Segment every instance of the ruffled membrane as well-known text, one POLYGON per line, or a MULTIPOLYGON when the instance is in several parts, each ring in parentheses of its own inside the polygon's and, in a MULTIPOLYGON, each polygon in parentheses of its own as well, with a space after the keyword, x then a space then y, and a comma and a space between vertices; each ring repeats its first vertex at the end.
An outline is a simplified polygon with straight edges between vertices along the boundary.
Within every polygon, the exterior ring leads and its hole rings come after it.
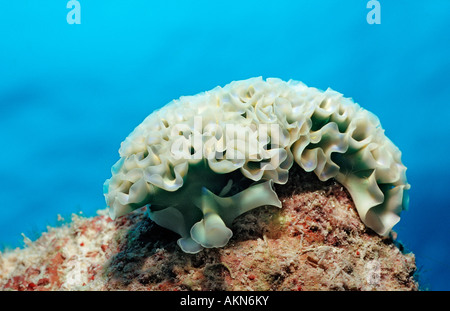
POLYGON ((111 217, 115 218, 148 204, 150 216, 158 224, 180 234, 179 246, 185 251, 195 253, 206 247, 223 247, 231 236, 230 221, 249 209, 264 205, 281 206, 271 187, 272 183, 283 184, 287 182, 289 170, 295 163, 308 172, 314 172, 322 182, 334 178, 348 190, 364 223, 380 235, 387 235, 400 218, 400 212, 407 207, 409 185, 406 178, 406 168, 401 161, 401 151, 386 137, 377 117, 341 94, 330 89, 323 92, 292 80, 287 82, 273 78, 265 80, 259 77, 231 83, 197 95, 181 97, 149 115, 123 142, 119 151, 121 158, 112 168, 112 177, 105 182, 104 192, 111 217), (242 179, 247 180, 246 187, 225 198, 223 194, 229 192, 231 185, 243 186, 242 179), (264 201, 259 200, 264 190, 267 194, 264 201))

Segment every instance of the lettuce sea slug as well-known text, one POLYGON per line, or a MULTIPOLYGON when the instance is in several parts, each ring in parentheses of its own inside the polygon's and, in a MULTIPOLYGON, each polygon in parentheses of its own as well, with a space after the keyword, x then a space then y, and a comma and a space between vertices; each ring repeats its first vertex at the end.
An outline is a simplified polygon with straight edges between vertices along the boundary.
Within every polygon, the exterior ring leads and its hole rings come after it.
POLYGON ((341 94, 330 89, 324 92, 293 80, 253 78, 234 82, 194 96, 181 97, 149 115, 122 143, 119 152, 121 157, 112 168, 112 177, 104 182, 104 193, 111 218, 119 217, 148 204, 149 217, 159 225, 180 234, 178 244, 185 253, 196 253, 205 248, 225 246, 233 233, 229 228, 233 220, 240 215, 259 206, 269 205, 282 207, 273 187, 273 183, 286 184, 292 166, 297 165, 307 172, 314 172, 322 182, 333 178, 343 185, 351 195, 363 223, 380 235, 387 235, 400 218, 400 212, 408 206, 408 185, 406 177, 406 168, 401 161, 401 152, 386 136, 377 117, 341 94))

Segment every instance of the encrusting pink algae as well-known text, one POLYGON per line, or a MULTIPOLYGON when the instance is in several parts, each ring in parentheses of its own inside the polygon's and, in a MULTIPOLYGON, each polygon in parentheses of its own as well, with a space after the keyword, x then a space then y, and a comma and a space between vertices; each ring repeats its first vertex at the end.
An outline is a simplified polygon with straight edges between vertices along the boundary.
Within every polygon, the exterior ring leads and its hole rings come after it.
POLYGON ((415 277, 416 268, 414 254, 404 253, 392 235, 382 238, 362 223, 349 194, 341 185, 333 180, 321 183, 313 173, 306 173, 299 168, 292 168, 287 185, 276 185, 275 189, 283 205, 281 209, 269 206, 257 208, 242 215, 233 222, 233 237, 224 248, 207 248, 196 254, 184 253, 176 244, 178 235, 157 225, 146 216, 145 207, 112 221, 107 214, 107 210, 100 210, 97 216, 89 218, 73 214, 71 223, 55 228, 51 228, 34 242, 25 238, 25 248, 6 251, 0 254, 0 290, 140 290, 163 290, 171 291, 194 290, 259 290, 263 291, 340 290, 419 290, 419 285, 415 277))

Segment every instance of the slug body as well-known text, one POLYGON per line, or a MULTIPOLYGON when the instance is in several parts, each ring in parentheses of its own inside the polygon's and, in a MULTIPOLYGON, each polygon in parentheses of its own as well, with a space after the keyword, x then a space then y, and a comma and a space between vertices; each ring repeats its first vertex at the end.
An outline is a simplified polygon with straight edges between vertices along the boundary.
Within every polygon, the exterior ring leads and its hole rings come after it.
POLYGON ((381 235, 387 235, 400 218, 400 212, 408 206, 408 185, 406 177, 406 168, 401 161, 401 152, 386 136, 377 117, 341 94, 330 89, 324 92, 292 80, 252 78, 234 82, 194 96, 181 97, 149 115, 123 142, 119 151, 121 158, 112 168, 112 177, 104 182, 104 192, 111 218, 115 218, 148 204, 149 217, 158 224, 179 234, 178 244, 184 252, 195 253, 206 247, 224 247, 233 234, 229 228, 233 220, 243 213, 259 206, 270 205, 282 207, 272 187, 273 183, 282 184, 287 183, 289 170, 295 164, 309 172, 313 171, 323 182, 333 177, 348 190, 364 224, 381 235))

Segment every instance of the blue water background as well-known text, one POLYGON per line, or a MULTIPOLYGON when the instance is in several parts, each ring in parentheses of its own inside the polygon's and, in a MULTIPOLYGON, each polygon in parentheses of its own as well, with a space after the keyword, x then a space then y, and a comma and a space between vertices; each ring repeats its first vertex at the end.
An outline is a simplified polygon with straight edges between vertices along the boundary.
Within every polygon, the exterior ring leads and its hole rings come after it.
POLYGON ((81 211, 89 217, 105 206, 101 185, 110 175, 110 167, 117 159, 120 142, 152 111, 183 95, 191 95, 237 80, 258 76, 300 80, 307 84, 324 90, 330 87, 353 99, 379 117, 387 134, 402 151, 412 189, 409 209, 395 228, 401 241, 416 254, 423 289, 450 290, 449 154, 450 114, 450 1, 381 1, 381 25, 368 25, 366 1, 134 1, 81 0, 81 25, 68 25, 66 1, 1 1, 0 9, 0 246, 7 247, 23 246, 21 232, 34 239, 49 225, 56 225, 57 213, 67 218, 81 211))

